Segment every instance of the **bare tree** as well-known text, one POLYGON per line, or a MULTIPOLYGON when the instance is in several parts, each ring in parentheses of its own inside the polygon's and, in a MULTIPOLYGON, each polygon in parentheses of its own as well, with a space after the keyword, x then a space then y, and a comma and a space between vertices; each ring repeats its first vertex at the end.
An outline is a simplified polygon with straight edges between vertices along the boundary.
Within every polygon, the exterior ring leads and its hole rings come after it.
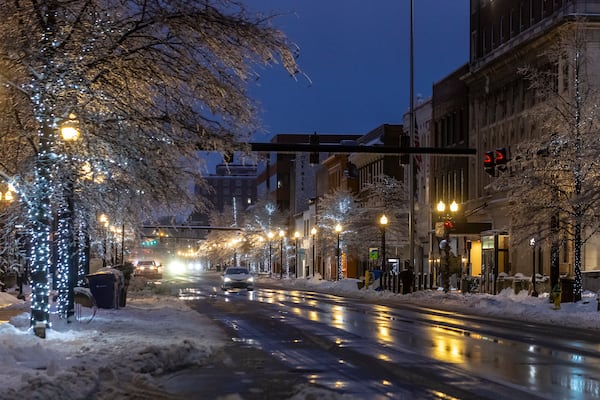
POLYGON ((242 143, 257 126, 255 105, 246 94, 247 83, 258 77, 255 66, 281 62, 292 75, 297 73, 294 49, 282 33, 271 27, 270 18, 250 15, 239 2, 224 0, 174 0, 166 2, 155 0, 52 0, 44 2, 24 1, 0 1, 5 18, 0 30, 3 39, 0 45, 0 141, 4 144, 3 173, 12 177, 17 188, 32 237, 30 260, 33 292, 30 324, 48 326, 48 270, 51 260, 49 237, 53 215, 59 214, 67 221, 73 219, 63 198, 74 198, 92 225, 96 211, 117 206, 122 218, 133 215, 133 221, 153 215, 159 204, 176 212, 194 200, 189 189, 189 180, 196 180, 198 168, 203 162, 197 150, 228 151, 235 142, 242 143), (60 125, 75 123, 82 136, 77 144, 67 145, 59 136, 60 125), (78 173, 86 162, 90 166, 87 174, 78 173), (86 179, 89 173, 96 179, 86 179))
POLYGON ((553 284, 558 281, 558 262, 559 240, 572 244, 574 262, 574 301, 580 301, 582 292, 582 244, 599 231, 600 169, 597 158, 600 153, 598 106, 599 93, 590 80, 594 65, 585 57, 591 49, 586 37, 588 26, 585 21, 577 20, 562 28, 551 43, 551 48, 544 54, 540 64, 521 69, 521 73, 530 84, 528 88, 536 93, 536 104, 527 115, 537 126, 539 135, 524 143, 514 150, 511 173, 498 180, 498 187, 508 190, 511 201, 511 212, 514 217, 512 231, 513 238, 521 242, 532 235, 552 241, 552 276, 553 284))
POLYGON ((251 252, 250 257, 259 263, 261 260, 268 259, 267 265, 272 268, 272 252, 268 255, 268 249, 272 249, 272 241, 277 238, 278 232, 286 227, 286 214, 278 207, 276 203, 268 199, 262 199, 247 209, 243 214, 241 221, 241 225, 244 229, 244 240, 245 248, 251 252))
POLYGON ((377 223, 381 215, 385 214, 388 218, 389 222, 387 227, 389 237, 398 244, 403 243, 407 243, 408 237, 408 206, 407 191, 404 183, 390 176, 384 176, 372 183, 365 185, 363 189, 365 201, 363 206, 368 210, 367 215, 369 223, 377 223))
MULTIPOLYGON (((325 195, 319 200, 317 213, 318 217, 319 241, 319 245, 321 252, 325 255, 337 255, 337 238, 339 233, 340 237, 340 252, 344 249, 349 253, 356 252, 356 245, 359 240, 359 236, 364 240, 364 236, 365 232, 360 231, 362 216, 362 210, 357 196, 349 190, 345 189, 337 189, 332 192, 325 195), (340 232, 335 231, 338 224, 342 228, 340 232)), ((338 264, 337 271, 338 275, 341 275, 341 266, 338 264)))

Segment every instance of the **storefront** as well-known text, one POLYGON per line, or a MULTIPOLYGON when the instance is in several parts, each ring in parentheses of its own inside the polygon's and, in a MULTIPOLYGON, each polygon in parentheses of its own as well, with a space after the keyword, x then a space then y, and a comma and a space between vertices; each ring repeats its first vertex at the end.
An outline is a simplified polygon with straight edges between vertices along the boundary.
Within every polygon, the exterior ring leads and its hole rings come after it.
POLYGON ((502 273, 510 274, 509 249, 509 236, 507 232, 491 230, 492 231, 485 231, 481 233, 481 290, 486 293, 497 294, 496 282, 499 274, 502 273))

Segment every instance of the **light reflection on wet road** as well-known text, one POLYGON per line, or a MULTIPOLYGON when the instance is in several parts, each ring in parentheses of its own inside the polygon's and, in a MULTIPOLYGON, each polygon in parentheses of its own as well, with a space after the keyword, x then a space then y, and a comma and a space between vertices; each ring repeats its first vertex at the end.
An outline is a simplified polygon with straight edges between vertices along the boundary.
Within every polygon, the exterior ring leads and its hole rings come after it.
POLYGON ((600 345, 593 335, 557 328, 460 315, 441 311, 402 306, 391 307, 319 293, 257 288, 255 292, 221 293, 216 285, 199 289, 189 289, 181 294, 183 298, 194 299, 197 306, 236 333, 238 340, 268 352, 294 371, 303 373, 309 382, 361 398, 391 398, 536 399, 587 399, 600 398, 600 345))

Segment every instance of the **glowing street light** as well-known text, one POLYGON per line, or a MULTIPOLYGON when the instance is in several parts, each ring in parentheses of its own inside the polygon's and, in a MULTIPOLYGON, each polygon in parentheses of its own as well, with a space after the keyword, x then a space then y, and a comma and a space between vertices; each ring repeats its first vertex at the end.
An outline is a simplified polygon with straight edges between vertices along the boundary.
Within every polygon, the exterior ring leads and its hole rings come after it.
POLYGON ((443 251, 442 278, 443 290, 447 293, 450 289, 450 233, 454 228, 454 223, 453 218, 459 208, 458 204, 453 200, 449 207, 449 212, 446 211, 446 204, 441 200, 437 205, 437 210, 440 215, 440 217, 444 219, 442 227, 442 239, 439 245, 441 251, 443 251))
POLYGON ((12 202, 14 200, 14 196, 13 191, 9 185, 9 187, 8 189, 3 195, 1 191, 0 194, 0 200, 2 200, 8 203, 12 202))
POLYGON ((295 274, 295 278, 299 277, 298 276, 298 240, 300 236, 300 233, 297 231, 294 232, 295 245, 295 249, 294 253, 295 259, 295 269, 294 267, 295 274))
MULTIPOLYGON (((71 166, 67 165, 69 176, 67 181, 65 190, 66 208, 62 210, 60 217, 59 226, 62 233, 59 248, 59 262, 66 271, 66 273, 62 273, 58 283, 59 301, 59 313, 68 320, 74 316, 74 289, 78 276, 78 266, 76 260, 76 255, 73 249, 74 235, 73 221, 74 215, 74 197, 73 193, 74 189, 73 184, 74 175, 71 170, 71 166)), ((66 142, 74 142, 79 139, 80 133, 78 128, 79 124, 74 114, 70 114, 68 120, 64 121, 60 128, 60 132, 62 139, 66 142)))
POLYGON ((386 268, 386 240, 385 242, 386 227, 388 223, 388 218, 384 215, 382 215, 379 221, 381 228, 382 233, 381 240, 382 265, 381 270, 382 268, 382 272, 384 272, 386 268))
POLYGON ((78 140, 80 136, 80 132, 78 128, 79 123, 76 118, 75 114, 70 114, 69 117, 63 124, 60 128, 60 132, 63 140, 68 141, 74 141, 78 140))
POLYGON ((273 275, 272 274, 272 240, 274 236, 274 233, 271 231, 270 230, 267 234, 269 245, 269 260, 268 264, 269 268, 269 276, 273 275))
POLYGON ((536 242, 535 238, 531 237, 529 244, 532 250, 532 279, 531 277, 532 283, 532 289, 531 296, 534 297, 538 297, 538 294, 536 288, 536 284, 535 257, 535 250, 536 242))
POLYGON ((342 230, 342 226, 338 223, 335 227, 335 230, 337 234, 337 279, 339 280, 343 278, 343 274, 341 262, 340 241, 340 234, 342 230))
POLYGON ((279 231, 280 243, 280 279, 282 279, 283 275, 283 264, 284 260, 283 253, 283 245, 285 233, 283 230, 281 230, 279 231))
POLYGON ((316 238, 317 230, 314 226, 311 230, 312 242, 312 264, 313 262, 312 269, 312 275, 314 278, 315 274, 316 257, 315 254, 315 242, 316 238))

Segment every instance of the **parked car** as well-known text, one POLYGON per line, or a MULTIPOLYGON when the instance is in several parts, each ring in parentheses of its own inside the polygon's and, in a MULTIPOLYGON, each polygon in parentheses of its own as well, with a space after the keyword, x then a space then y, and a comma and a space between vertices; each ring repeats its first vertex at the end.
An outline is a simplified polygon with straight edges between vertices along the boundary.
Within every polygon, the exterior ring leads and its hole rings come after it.
POLYGON ((137 262, 134 272, 134 276, 142 276, 147 278, 158 279, 162 278, 162 266, 153 260, 141 260, 137 262))
POLYGON ((222 284, 221 286, 222 290, 226 291, 230 289, 245 289, 249 291, 254 290, 254 277, 250 273, 247 268, 241 267, 228 267, 225 271, 222 276, 222 284))

